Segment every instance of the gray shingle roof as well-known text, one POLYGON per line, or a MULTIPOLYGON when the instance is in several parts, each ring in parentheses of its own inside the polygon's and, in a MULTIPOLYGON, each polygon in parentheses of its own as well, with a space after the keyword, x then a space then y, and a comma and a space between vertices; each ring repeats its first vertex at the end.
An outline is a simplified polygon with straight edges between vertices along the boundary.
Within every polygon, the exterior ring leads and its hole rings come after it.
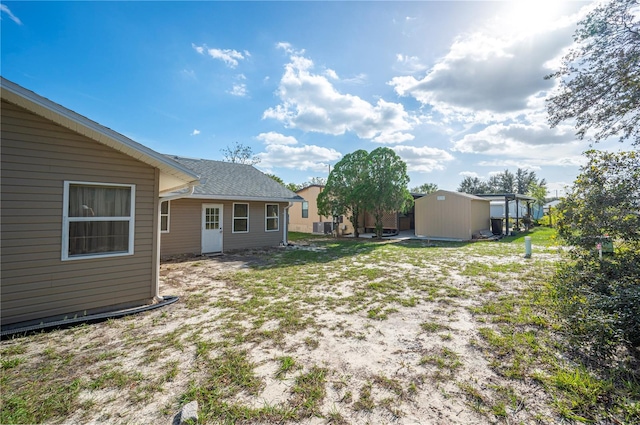
POLYGON ((202 159, 196 159, 167 155, 171 159, 200 175, 201 183, 195 189, 193 197, 202 198, 237 200, 296 201, 304 200, 295 193, 274 180, 265 174, 250 165, 202 159))

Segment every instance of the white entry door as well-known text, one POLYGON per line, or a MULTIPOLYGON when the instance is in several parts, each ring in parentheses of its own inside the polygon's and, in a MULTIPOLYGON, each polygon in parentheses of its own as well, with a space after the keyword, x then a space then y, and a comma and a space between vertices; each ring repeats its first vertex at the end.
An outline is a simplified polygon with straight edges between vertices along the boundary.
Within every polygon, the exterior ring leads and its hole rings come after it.
POLYGON ((202 253, 221 252, 223 247, 223 230, 222 226, 223 220, 223 204, 202 204, 202 253))

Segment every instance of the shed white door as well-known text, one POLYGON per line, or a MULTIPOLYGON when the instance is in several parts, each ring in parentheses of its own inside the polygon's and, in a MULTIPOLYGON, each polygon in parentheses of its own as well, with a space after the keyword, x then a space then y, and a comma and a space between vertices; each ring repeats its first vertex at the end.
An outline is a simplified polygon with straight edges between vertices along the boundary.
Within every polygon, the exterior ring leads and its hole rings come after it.
POLYGON ((219 204, 202 204, 202 253, 221 252, 223 247, 223 230, 222 226, 223 220, 223 205, 219 204))

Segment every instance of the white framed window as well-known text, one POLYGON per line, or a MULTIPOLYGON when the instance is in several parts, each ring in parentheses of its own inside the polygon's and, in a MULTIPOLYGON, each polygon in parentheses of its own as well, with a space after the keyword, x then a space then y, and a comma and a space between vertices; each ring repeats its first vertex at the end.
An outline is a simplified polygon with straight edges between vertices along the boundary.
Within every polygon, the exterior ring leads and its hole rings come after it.
POLYGON ((279 231, 279 204, 265 204, 265 231, 279 231))
POLYGON ((302 218, 308 218, 309 206, 308 202, 307 201, 303 201, 302 204, 302 218))
POLYGON ((133 255, 134 251, 135 207, 135 185, 66 181, 64 183, 63 212, 62 260, 69 260, 129 255, 133 255))
POLYGON ((170 227, 170 201, 161 201, 160 210, 160 223, 161 233, 169 233, 170 227))
POLYGON ((233 203, 233 224, 232 233, 249 233, 249 203, 233 203))

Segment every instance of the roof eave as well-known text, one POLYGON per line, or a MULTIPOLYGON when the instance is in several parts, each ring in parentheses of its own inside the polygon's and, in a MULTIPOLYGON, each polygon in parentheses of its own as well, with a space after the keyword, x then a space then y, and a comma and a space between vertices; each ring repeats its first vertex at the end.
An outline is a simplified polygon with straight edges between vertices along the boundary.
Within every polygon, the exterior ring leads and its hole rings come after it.
POLYGON ((200 199, 220 200, 229 201, 246 201, 269 202, 302 202, 305 200, 300 197, 293 198, 275 197, 268 197, 246 196, 220 195, 198 194, 194 194, 189 198, 200 199))
POLYGON ((88 137, 100 143, 134 158, 142 162, 157 168, 162 172, 184 182, 183 187, 197 183, 200 177, 184 166, 120 134, 60 105, 10 81, 0 76, 0 84, 1 98, 9 102, 26 109, 33 113, 43 117, 73 131, 88 137))

